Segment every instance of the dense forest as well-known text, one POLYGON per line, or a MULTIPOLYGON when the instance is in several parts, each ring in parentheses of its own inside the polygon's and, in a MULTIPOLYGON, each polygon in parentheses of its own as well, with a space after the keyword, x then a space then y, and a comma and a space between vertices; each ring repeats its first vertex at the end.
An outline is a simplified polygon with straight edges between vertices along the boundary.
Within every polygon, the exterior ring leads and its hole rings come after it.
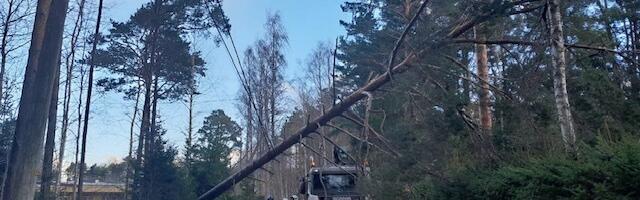
MULTIPOLYGON (((339 8, 349 19, 337 21, 346 34, 320 41, 299 64, 287 59, 291 42, 285 17, 277 11, 267 12, 261 35, 247 46, 235 44, 233 19, 226 12, 223 0, 147 0, 124 20, 109 19, 102 13, 109 1, 63 0, 4 0, 0 2, 0 138, 1 200, 94 199, 103 194, 97 188, 114 186, 107 199, 168 200, 179 199, 226 199, 230 200, 277 199, 325 199, 640 199, 640 0, 361 0, 341 1, 339 8), (86 141, 102 121, 89 121, 96 113, 95 98, 108 93, 130 103, 127 121, 128 154, 116 161, 93 164, 86 160, 93 148, 86 141), (220 72, 222 68, 232 68, 238 89, 233 113, 214 104, 207 104, 208 114, 199 119, 193 104, 205 91, 204 76, 220 72), (167 129, 170 110, 163 110, 162 104, 185 104, 188 111, 186 132, 174 133, 167 129), (216 59, 230 59, 230 66, 212 66, 195 41, 213 41, 215 48, 225 50, 216 59), (286 73, 287 67, 304 71, 292 82, 286 73), (171 143, 167 135, 184 136, 184 143, 171 143), (339 195, 347 190, 356 191, 348 197, 339 195), (325 177, 320 170, 336 169, 325 177), (342 172, 351 175, 331 180, 342 172)), ((225 87, 232 83, 220 81, 214 84, 225 87)))

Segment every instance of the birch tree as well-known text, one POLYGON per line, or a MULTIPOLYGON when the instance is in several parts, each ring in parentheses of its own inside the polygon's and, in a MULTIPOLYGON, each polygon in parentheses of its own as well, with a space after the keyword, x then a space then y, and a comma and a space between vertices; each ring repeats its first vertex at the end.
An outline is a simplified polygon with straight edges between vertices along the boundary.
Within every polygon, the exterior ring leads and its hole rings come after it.
POLYGON ((548 0, 548 10, 549 36, 550 34, 549 41, 551 48, 551 62, 554 69, 553 72, 553 80, 555 104, 558 115, 558 119, 560 126, 562 139, 564 143, 566 151, 572 156, 577 156, 576 136, 573 118, 571 113, 571 109, 569 101, 569 96, 567 90, 567 75, 566 70, 567 66, 566 57, 566 50, 564 37, 562 16, 561 9, 560 0, 548 0))

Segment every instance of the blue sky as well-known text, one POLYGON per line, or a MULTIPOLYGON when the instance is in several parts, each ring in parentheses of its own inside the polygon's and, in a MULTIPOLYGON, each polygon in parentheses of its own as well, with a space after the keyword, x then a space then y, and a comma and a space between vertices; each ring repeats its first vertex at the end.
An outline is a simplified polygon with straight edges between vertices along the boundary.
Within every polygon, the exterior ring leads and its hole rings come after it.
MULTIPOLYGON (((304 70, 302 64, 307 56, 316 46, 319 41, 334 41, 337 36, 345 34, 344 29, 339 24, 339 20, 349 20, 349 15, 341 11, 340 6, 343 1, 335 0, 227 0, 223 2, 224 11, 230 19, 232 27, 231 31, 239 51, 243 50, 264 34, 263 25, 266 19, 267 13, 279 12, 282 17, 283 23, 289 36, 289 46, 285 52, 288 65, 285 72, 285 79, 292 82, 303 76, 304 70)), ((104 163, 118 160, 126 155, 128 150, 130 114, 133 108, 133 102, 124 101, 119 94, 95 94, 96 99, 92 107, 92 113, 89 130, 87 157, 87 163, 104 163)), ((197 39, 194 43, 195 48, 202 52, 206 62, 207 75, 200 80, 200 90, 203 94, 197 97, 195 102, 196 110, 196 128, 200 126, 203 118, 215 109, 222 109, 235 120, 240 120, 236 105, 236 99, 240 86, 230 61, 223 48, 215 46, 211 39, 197 39)), ((186 104, 180 102, 172 103, 161 103, 159 112, 164 120, 163 126, 168 130, 166 137, 171 145, 178 146, 184 145, 184 133, 186 132, 188 116, 186 104)), ((105 17, 118 21, 124 21, 142 4, 148 1, 124 0, 106 0, 105 17)), ((73 143, 67 151, 72 153, 73 143)), ((69 156, 66 160, 74 159, 69 156)))

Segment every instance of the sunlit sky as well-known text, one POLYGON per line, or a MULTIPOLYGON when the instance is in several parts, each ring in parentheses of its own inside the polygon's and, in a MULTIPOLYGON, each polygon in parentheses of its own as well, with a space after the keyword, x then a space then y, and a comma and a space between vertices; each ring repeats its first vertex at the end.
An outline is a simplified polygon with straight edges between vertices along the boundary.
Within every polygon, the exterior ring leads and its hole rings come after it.
MULTIPOLYGON (((320 41, 326 41, 333 42, 337 36, 344 34, 344 28, 339 25, 339 20, 349 20, 349 15, 341 11, 340 6, 343 1, 335 0, 225 0, 223 4, 224 11, 230 19, 232 27, 231 31, 239 51, 242 51, 264 34, 264 23, 266 19, 267 13, 279 12, 289 37, 289 45, 285 52, 288 65, 285 72, 286 85, 294 85, 303 75, 303 63, 307 56, 320 41)), ((89 129, 87 159, 87 164, 112 162, 126 156, 128 152, 130 117, 133 110, 133 102, 123 100, 120 94, 95 94, 96 99, 93 105, 89 129)), ((195 101, 195 128, 199 127, 205 116, 215 109, 222 109, 236 121, 240 121, 236 100, 240 85, 229 59, 223 47, 216 47, 212 40, 203 38, 195 40, 194 45, 197 50, 201 51, 207 64, 206 77, 200 79, 200 94, 195 101)), ((184 143, 185 133, 187 129, 188 115, 186 104, 179 102, 172 103, 162 102, 159 108, 159 112, 164 121, 163 125, 167 132, 166 138, 170 144, 180 148, 184 143)), ((141 5, 148 1, 122 0, 108 0, 104 2, 107 8, 104 12, 107 19, 118 21, 124 21, 141 5)), ((69 161, 73 159, 74 144, 69 143, 65 160, 69 161)), ((295 106, 295 99, 290 99, 289 105, 295 106)), ((104 23, 106 31, 109 27, 104 23)))

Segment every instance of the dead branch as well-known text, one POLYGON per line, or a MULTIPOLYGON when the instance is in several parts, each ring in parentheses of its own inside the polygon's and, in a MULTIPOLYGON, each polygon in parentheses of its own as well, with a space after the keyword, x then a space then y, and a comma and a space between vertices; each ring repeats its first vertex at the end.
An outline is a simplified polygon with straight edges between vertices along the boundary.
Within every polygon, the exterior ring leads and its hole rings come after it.
MULTIPOLYGON (((461 63, 454 58, 450 56, 444 54, 445 58, 446 58, 452 62, 457 66, 473 76, 481 82, 486 82, 493 91, 500 93, 504 96, 509 99, 512 99, 509 94, 492 84, 487 81, 483 80, 476 74, 472 72, 468 69, 461 63)), ((480 84, 466 77, 455 75, 462 79, 466 80, 475 85, 476 85, 480 84)), ((430 67, 441 71, 442 68, 438 66, 433 65, 429 65, 430 67)), ((447 73, 449 72, 444 72, 447 73)))
POLYGON ((484 13, 479 14, 473 18, 465 21, 454 27, 447 35, 448 38, 455 38, 461 35, 468 30, 473 27, 491 18, 491 17, 499 15, 501 13, 505 13, 507 16, 531 12, 540 8, 544 7, 544 4, 542 5, 535 6, 514 11, 507 11, 507 10, 523 4, 537 1, 539 0, 532 0, 528 1, 507 2, 494 8, 484 13))
MULTIPOLYGON (((487 40, 463 39, 456 39, 450 41, 451 43, 462 44, 468 43, 475 44, 498 45, 515 45, 538 46, 543 46, 548 44, 541 42, 526 41, 510 39, 492 40, 487 40)), ((617 50, 599 46, 592 46, 581 44, 573 44, 565 43, 565 46, 571 48, 590 50, 594 50, 618 54, 624 54, 625 52, 617 50)))
POLYGON ((354 158, 351 154, 347 153, 347 151, 343 148, 341 147, 335 142, 326 136, 320 133, 316 132, 316 134, 320 135, 323 138, 330 143, 344 152, 347 156, 354 161, 356 161, 355 156, 354 158))
POLYGON ((345 172, 351 175, 352 176, 357 177, 356 175, 347 171, 343 167, 332 161, 330 159, 323 155, 319 152, 307 145, 303 142, 301 142, 299 143, 303 145, 302 146, 308 149, 314 153, 321 157, 330 163, 339 168, 345 172))
POLYGON ((344 129, 330 123, 328 123, 325 125, 333 128, 353 138, 357 140, 365 143, 376 148, 381 151, 389 155, 393 156, 395 157, 400 155, 396 153, 395 154, 385 150, 379 146, 375 144, 365 140, 355 135, 344 129))
MULTIPOLYGON (((370 126, 364 122, 365 120, 361 118, 356 114, 349 110, 349 111, 346 112, 346 114, 340 115, 344 118, 355 123, 357 125, 368 128, 376 137, 384 143, 388 143, 391 142, 387 139, 385 137, 370 126)), ((392 148, 386 144, 384 145, 387 146, 390 148, 392 148)))
MULTIPOLYGON (((392 68, 399 49, 410 29, 416 22, 419 16, 423 11, 429 1, 430 0, 424 0, 420 6, 419 9, 412 18, 410 22, 406 25, 400 37, 396 42, 390 56, 387 66, 388 72, 392 72, 392 68)), ((391 73, 388 74, 391 75, 391 73)))

